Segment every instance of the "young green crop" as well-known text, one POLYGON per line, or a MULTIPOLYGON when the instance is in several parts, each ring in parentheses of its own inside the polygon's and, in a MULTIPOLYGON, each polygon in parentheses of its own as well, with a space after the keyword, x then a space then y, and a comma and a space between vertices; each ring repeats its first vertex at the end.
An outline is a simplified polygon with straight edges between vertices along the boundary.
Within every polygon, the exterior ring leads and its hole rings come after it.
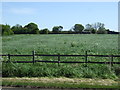
POLYGON ((67 35, 69 34, 62 35, 64 34, 56 35, 31 35, 27 34, 29 35, 21 35, 5 36, 2 38, 3 42, 2 44, 3 54, 9 54, 7 53, 14 54, 31 54, 31 51, 35 50, 37 53, 44 54, 58 54, 56 53, 65 54, 72 54, 76 53, 79 54, 83 54, 86 52, 84 51, 89 51, 90 54, 118 54, 118 35, 107 35, 109 34, 104 35, 92 34, 94 35, 88 34, 84 34, 86 35, 80 34, 73 34, 67 35))

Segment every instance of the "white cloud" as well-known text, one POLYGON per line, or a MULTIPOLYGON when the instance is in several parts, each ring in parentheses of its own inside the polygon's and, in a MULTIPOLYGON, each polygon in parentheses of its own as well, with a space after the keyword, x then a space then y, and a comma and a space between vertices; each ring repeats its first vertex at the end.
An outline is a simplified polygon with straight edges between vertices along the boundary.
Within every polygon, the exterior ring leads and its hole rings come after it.
POLYGON ((10 12, 14 13, 15 14, 33 14, 37 11, 35 9, 31 8, 13 8, 9 10, 11 11, 10 12))

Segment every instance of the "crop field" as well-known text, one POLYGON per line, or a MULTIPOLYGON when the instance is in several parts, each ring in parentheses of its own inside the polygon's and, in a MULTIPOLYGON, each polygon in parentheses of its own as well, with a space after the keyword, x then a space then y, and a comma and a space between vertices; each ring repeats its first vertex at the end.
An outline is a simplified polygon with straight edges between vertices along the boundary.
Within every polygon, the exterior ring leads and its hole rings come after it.
POLYGON ((96 54, 118 54, 118 35, 99 35, 83 35, 79 34, 67 35, 69 34, 63 35, 31 35, 27 34, 29 35, 21 35, 5 36, 2 38, 3 42, 2 44, 3 48, 3 54, 9 54, 7 53, 16 54, 31 54, 31 51, 34 50, 38 52, 38 53, 45 54, 58 54, 56 53, 65 54, 82 54, 87 50, 91 52, 89 53, 96 54))
MULTIPOLYGON (((112 35, 104 34, 97 35, 99 34, 84 34, 86 35, 80 34, 62 34, 54 35, 56 34, 50 35, 51 34, 45 35, 36 35, 30 34, 24 35, 20 34, 22 35, 3 36, 2 41, 2 53, 5 54, 32 54, 33 49, 38 54, 58 54, 65 55, 63 54, 70 55, 84 55, 86 50, 88 54, 99 55, 118 55, 118 35, 112 35)), ((29 64, 19 64, 7 63, 6 65, 4 62, 2 66, 3 70, 3 77, 15 77, 13 76, 22 77, 46 77, 44 76, 53 77, 62 77, 60 76, 69 77, 73 77, 92 78, 110 78, 114 79, 120 77, 120 69, 119 65, 114 65, 111 69, 109 65, 108 65, 88 64, 90 65, 80 64, 60 64, 60 67, 56 64, 41 63, 29 64)), ((61 60, 66 61, 64 60, 71 61, 84 61, 84 57, 61 57, 61 60)), ((111 59, 104 57, 89 57, 88 60, 91 61, 108 61, 111 59)), ((34 57, 38 60, 57 60, 57 57, 50 57, 41 56, 37 57, 34 57)), ((11 60, 27 60, 31 61, 31 57, 13 57, 15 58, 11 58, 11 60)), ((114 58, 115 61, 118 61, 118 58, 114 58)), ((7 60, 7 58, 3 56, 4 60, 7 60)))

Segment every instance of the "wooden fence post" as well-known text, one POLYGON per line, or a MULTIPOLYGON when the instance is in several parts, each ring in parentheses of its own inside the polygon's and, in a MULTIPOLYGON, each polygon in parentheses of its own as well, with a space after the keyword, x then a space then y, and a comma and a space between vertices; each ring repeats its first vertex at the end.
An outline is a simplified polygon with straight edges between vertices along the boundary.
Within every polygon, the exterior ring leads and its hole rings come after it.
POLYGON ((60 54, 58 54, 58 65, 59 67, 60 59, 60 54))
POLYGON ((110 67, 114 66, 113 65, 113 55, 111 55, 110 63, 110 67))
POLYGON ((87 60, 88 55, 87 57, 87 50, 85 53, 85 63, 87 63, 88 58, 87 60))
POLYGON ((33 61, 33 65, 35 62, 35 51, 32 51, 33 59, 32 57, 33 61))
POLYGON ((113 55, 111 55, 111 66, 113 66, 113 55))
POLYGON ((10 62, 10 54, 8 54, 8 62, 10 62))

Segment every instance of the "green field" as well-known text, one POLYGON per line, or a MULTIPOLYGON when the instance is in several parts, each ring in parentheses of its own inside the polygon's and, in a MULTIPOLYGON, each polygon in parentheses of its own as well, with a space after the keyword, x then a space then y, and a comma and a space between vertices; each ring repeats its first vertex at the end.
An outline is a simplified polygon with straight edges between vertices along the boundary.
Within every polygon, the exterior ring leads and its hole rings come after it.
POLYGON ((65 54, 82 54, 87 50, 91 52, 89 53, 96 54, 118 54, 118 35, 99 35, 89 35, 91 34, 85 35, 78 34, 74 35, 67 35, 69 34, 63 35, 64 34, 60 35, 21 35, 5 36, 2 38, 3 42, 2 44, 3 48, 3 54, 9 54, 7 53, 14 54, 31 54, 31 51, 35 50, 36 51, 39 53, 44 54, 58 54, 56 53, 65 54))
MULTIPOLYGON (((110 55, 118 55, 118 35, 114 35, 102 34, 98 35, 94 34, 85 34, 87 35, 79 34, 69 34, 47 35, 32 35, 27 34, 29 35, 17 35, 7 36, 3 36, 2 41, 3 39, 2 46, 2 50, 3 54, 32 54, 33 49, 34 50, 39 54, 59 54, 76 55, 85 54, 85 51, 88 51, 88 54, 92 54, 110 55)), ((113 65, 113 67, 111 69, 109 65, 106 65, 90 64, 87 66, 84 64, 60 64, 59 68, 57 64, 40 63, 30 64, 16 64, 10 63, 8 64, 3 64, 3 77, 15 77, 13 76, 22 77, 42 77, 46 76, 51 77, 62 77, 60 76, 69 77, 73 77, 92 78, 106 78, 117 79, 119 76, 120 78, 120 70, 119 65, 113 65)), ((84 57, 61 57, 61 60, 66 61, 64 60, 71 61, 84 61, 84 57)), ((110 60, 110 58, 106 58, 96 57, 98 58, 93 57, 89 57, 88 60, 91 61, 106 61, 110 60)), ((41 60, 57 60, 57 57, 46 57, 40 56, 42 57, 35 57, 36 59, 41 60)), ((32 60, 31 57, 13 57, 15 58, 11 58, 11 60, 32 60)), ((115 61, 118 61, 118 58, 114 58, 115 61)), ((4 60, 7 60, 6 56, 5 58, 4 56, 4 60)))

